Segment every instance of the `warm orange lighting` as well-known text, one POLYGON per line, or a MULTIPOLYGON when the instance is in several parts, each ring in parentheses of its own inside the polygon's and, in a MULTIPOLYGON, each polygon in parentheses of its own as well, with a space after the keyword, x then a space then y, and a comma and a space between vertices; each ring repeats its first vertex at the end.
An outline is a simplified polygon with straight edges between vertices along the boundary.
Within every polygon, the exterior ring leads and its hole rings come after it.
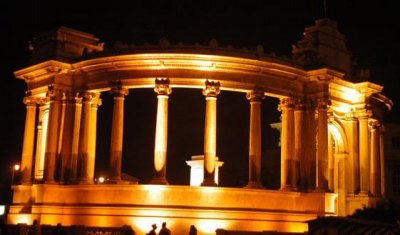
POLYGON ((218 220, 206 219, 199 222, 198 229, 202 232, 206 234, 215 234, 216 229, 220 228, 223 229, 227 227, 227 222, 222 220, 218 220))
POLYGON ((361 95, 357 90, 349 88, 343 87, 344 92, 343 93, 343 97, 344 99, 353 103, 356 103, 360 101, 361 95))

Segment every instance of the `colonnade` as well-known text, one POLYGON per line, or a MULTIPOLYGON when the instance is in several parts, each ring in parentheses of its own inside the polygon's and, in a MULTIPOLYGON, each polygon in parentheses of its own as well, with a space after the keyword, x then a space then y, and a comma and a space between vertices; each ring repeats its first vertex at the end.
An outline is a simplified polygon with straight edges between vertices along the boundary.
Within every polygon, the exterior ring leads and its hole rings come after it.
MULTIPOLYGON (((32 168, 43 168, 43 183, 55 184, 57 176, 60 183, 76 183, 85 184, 93 182, 95 157, 97 108, 101 104, 100 93, 88 91, 77 93, 65 91, 49 86, 46 98, 36 98, 28 93, 24 101, 27 107, 22 158, 22 184, 32 184, 32 168), (44 157, 44 167, 41 160, 34 160, 35 125, 37 104, 39 107, 39 116, 43 114, 45 109, 48 109, 48 123, 39 123, 36 137, 36 158, 44 157), (56 172, 58 160, 62 164, 56 172), (43 138, 47 140, 43 148, 43 138), (42 130, 47 127, 47 132, 42 130)), ((317 191, 325 192, 333 189, 335 162, 332 148, 335 142, 328 130, 329 120, 328 112, 330 103, 328 98, 299 99, 286 97, 280 99, 279 109, 282 115, 281 140, 281 190, 317 191)), ((383 162, 383 142, 379 122, 371 118, 367 112, 358 112, 357 116, 347 122, 351 126, 344 137, 352 147, 347 152, 352 159, 345 164, 351 165, 350 191, 365 194, 380 195, 384 189, 380 187, 384 179, 383 162)), ((166 177, 168 118, 168 98, 172 91, 168 78, 155 79, 154 90, 157 96, 157 110, 154 155, 154 177, 150 184, 168 184, 166 177)), ((220 82, 207 80, 202 91, 206 101, 204 135, 204 175, 203 186, 216 186, 215 177, 216 146, 217 140, 217 97, 220 92, 220 82)), ((124 111, 124 99, 130 92, 120 81, 110 82, 110 91, 113 96, 113 108, 110 153, 110 183, 121 183, 124 111)), ((261 179, 261 104, 265 92, 257 86, 245 96, 250 101, 249 155, 249 172, 247 188, 262 188, 261 179)))
MULTIPOLYGON (((49 86, 46 98, 37 98, 28 94, 24 100, 27 108, 23 148, 21 161, 23 174, 22 179, 22 184, 31 184, 33 180, 41 180, 45 183, 50 184, 60 183, 67 184, 74 183, 85 184, 93 182, 95 157, 97 109, 101 104, 100 93, 87 91, 76 93, 65 91, 49 86), (36 138, 37 146, 35 155, 34 150, 36 115, 37 104, 40 110, 39 115, 41 120, 38 124, 36 138), (44 161, 36 159, 34 165, 33 157, 44 158, 44 161), (38 173, 42 168, 43 177, 38 173), (35 177, 31 177, 35 167, 35 177), (46 117, 43 110, 47 110, 46 117), (43 121, 48 118, 47 124, 43 121)), ((168 79, 156 79, 154 90, 158 97, 154 155, 154 177, 150 184, 168 184, 166 177, 168 118, 168 98, 172 91, 168 79)), ((215 177, 216 146, 217 140, 217 97, 220 92, 220 82, 206 80, 203 92, 206 102, 204 137, 204 154, 205 158, 203 186, 216 186, 215 177)), ((120 81, 110 83, 110 91, 113 96, 113 107, 110 152, 110 183, 121 183, 122 154, 124 111, 124 97, 129 94, 128 89, 122 85, 120 81)), ((247 94, 251 106, 249 144, 249 187, 261 188, 261 100, 264 96, 263 91, 258 88, 247 94)))

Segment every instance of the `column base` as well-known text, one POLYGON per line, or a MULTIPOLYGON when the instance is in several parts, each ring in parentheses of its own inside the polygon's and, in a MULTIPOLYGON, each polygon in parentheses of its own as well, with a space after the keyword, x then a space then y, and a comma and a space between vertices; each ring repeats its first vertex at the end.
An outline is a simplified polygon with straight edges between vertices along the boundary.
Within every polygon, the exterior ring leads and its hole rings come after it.
POLYGON ((331 192, 328 188, 318 187, 313 190, 312 191, 312 192, 319 193, 326 193, 331 192))
POLYGON ((44 184, 57 184, 59 183, 54 180, 48 180, 46 181, 45 179, 44 184))
POLYGON ((93 180, 85 179, 81 179, 77 181, 77 184, 81 185, 90 184, 94 184, 94 181, 93 180))
POLYGON ((169 184, 167 180, 164 178, 153 178, 149 183, 149 184, 158 185, 167 185, 169 184))
POLYGON ((202 181, 201 186, 209 186, 214 187, 219 186, 214 182, 216 181, 210 180, 203 180, 203 183, 202 181))
POLYGON ((295 187, 288 185, 282 187, 281 186, 280 191, 289 191, 290 192, 297 191, 299 190, 295 187))
POLYGON ((366 197, 371 196, 371 193, 368 191, 361 191, 356 195, 358 196, 362 196, 366 197))
POLYGON ((22 181, 21 184, 24 185, 28 185, 28 186, 32 185, 32 182, 30 181, 22 181))
POLYGON ((250 181, 244 188, 251 189, 264 189, 264 186, 259 182, 250 181))

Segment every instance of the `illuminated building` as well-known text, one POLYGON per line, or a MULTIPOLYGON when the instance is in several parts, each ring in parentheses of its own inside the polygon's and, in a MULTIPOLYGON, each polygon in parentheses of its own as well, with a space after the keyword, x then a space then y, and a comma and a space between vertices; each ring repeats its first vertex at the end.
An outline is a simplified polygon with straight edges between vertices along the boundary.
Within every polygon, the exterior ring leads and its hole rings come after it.
POLYGON ((163 37, 159 45, 123 46, 113 51, 104 51, 99 39, 90 34, 63 27, 39 37, 34 44, 32 65, 15 72, 16 77, 26 82, 27 90, 24 102, 27 108, 21 167, 23 184, 13 186, 14 196, 8 219, 10 223, 32 222, 35 218, 43 224, 83 224, 91 226, 118 226, 129 224, 137 231, 147 231, 152 223, 166 221, 175 234, 184 234, 192 223, 199 229, 199 234, 213 234, 217 228, 232 230, 302 232, 307 230, 307 224, 302 222, 322 216, 351 214, 355 209, 373 204, 385 194, 382 118, 392 107, 392 102, 382 94, 382 86, 369 82, 350 82, 369 75, 366 71, 353 69, 351 61, 351 53, 346 49, 344 36, 337 30, 336 23, 328 19, 321 19, 305 30, 304 38, 293 47, 293 59, 282 58, 266 53, 260 45, 255 51, 219 47, 214 39, 208 46, 194 45, 172 45, 163 37), (200 186, 169 186, 166 176, 168 129, 168 99, 173 89, 193 88, 203 94, 206 101, 205 111, 203 177, 200 186), (217 159, 216 136, 217 101, 221 90, 243 93, 249 101, 249 170, 248 183, 245 188, 227 188, 217 186, 216 170, 221 164, 217 159), (138 88, 154 89, 157 100, 157 108, 154 155, 154 178, 149 185, 141 185, 134 181, 124 181, 121 174, 124 112, 124 100, 130 91, 138 88), (266 190, 261 182, 261 102, 265 97, 279 98, 281 115, 281 190, 266 190), (113 94, 113 107, 110 155, 111 175, 106 183, 94 184, 94 174, 97 110, 101 104, 101 95, 104 91, 113 94), (56 180, 55 172, 61 176, 56 180))

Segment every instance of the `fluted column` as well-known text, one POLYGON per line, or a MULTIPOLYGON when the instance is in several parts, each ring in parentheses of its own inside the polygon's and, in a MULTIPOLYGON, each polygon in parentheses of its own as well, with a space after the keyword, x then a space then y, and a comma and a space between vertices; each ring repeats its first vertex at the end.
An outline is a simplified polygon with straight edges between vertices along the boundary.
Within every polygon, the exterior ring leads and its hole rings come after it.
POLYGON ((291 191, 295 189, 294 168, 295 146, 295 137, 294 114, 294 100, 290 98, 284 98, 280 100, 279 108, 281 111, 282 126, 281 129, 281 188, 279 189, 284 190, 291 191))
POLYGON ((386 195, 386 177, 385 157, 385 153, 384 151, 385 147, 384 143, 385 127, 382 123, 379 129, 379 136, 380 162, 380 170, 381 176, 380 174, 381 182, 381 193, 382 197, 385 197, 386 195))
POLYGON ((250 100, 250 116, 249 139, 249 181, 246 188, 263 188, 261 181, 261 101, 264 97, 264 91, 260 88, 256 88, 252 91, 247 93, 247 99, 250 100))
POLYGON ((154 160, 154 176, 150 184, 168 184, 166 177, 166 169, 167 151, 168 117, 168 101, 169 95, 172 91, 169 85, 169 79, 155 79, 155 86, 154 90, 157 94, 157 111, 156 128, 155 137, 154 160))
POLYGON ((111 174, 110 178, 111 182, 115 183, 119 183, 121 180, 122 158, 123 136, 123 131, 124 109, 124 98, 128 93, 128 89, 121 86, 120 82, 116 82, 116 86, 111 89, 111 92, 114 96, 114 104, 113 111, 112 128, 110 150, 110 160, 111 174))
POLYGON ((32 182, 33 153, 34 148, 35 130, 36 110, 37 102, 34 97, 29 96, 29 91, 27 94, 28 96, 24 98, 24 102, 26 106, 26 111, 25 126, 23 144, 21 164, 22 176, 22 184, 31 184, 32 182))
POLYGON ((323 99, 322 99, 318 101, 317 112, 318 110, 318 118, 317 147, 317 170, 316 191, 328 191, 328 115, 327 117, 328 101, 323 99))
POLYGON ((96 131, 96 120, 97 107, 99 104, 99 94, 91 92, 84 92, 82 95, 82 109, 80 131, 78 154, 78 182, 81 184, 87 184, 93 183, 94 172, 95 162, 95 157, 94 153, 95 149, 96 131), (94 143, 91 141, 94 140, 94 143))
POLYGON ((205 126, 204 137, 204 177, 201 186, 216 186, 215 177, 216 146, 217 122, 217 96, 220 92, 219 88, 221 83, 212 81, 206 80, 205 87, 203 90, 203 94, 206 98, 205 126))
POLYGON ((60 90, 56 90, 53 86, 49 86, 49 89, 47 95, 49 96, 50 100, 49 114, 48 127, 47 140, 46 145, 45 160, 44 179, 45 183, 52 184, 56 183, 54 175, 56 168, 56 160, 58 153, 59 138, 60 122, 60 116, 62 109, 61 105, 62 93, 60 90))
POLYGON ((370 148, 370 191, 372 195, 379 196, 381 192, 380 183, 380 160, 379 139, 379 124, 376 120, 372 120, 369 122, 371 135, 370 140, 371 141, 370 148))
POLYGON ((360 170, 360 194, 366 195, 369 194, 370 190, 370 172, 369 149, 368 126, 368 116, 365 112, 365 114, 361 114, 358 118, 359 122, 359 148, 360 170))

